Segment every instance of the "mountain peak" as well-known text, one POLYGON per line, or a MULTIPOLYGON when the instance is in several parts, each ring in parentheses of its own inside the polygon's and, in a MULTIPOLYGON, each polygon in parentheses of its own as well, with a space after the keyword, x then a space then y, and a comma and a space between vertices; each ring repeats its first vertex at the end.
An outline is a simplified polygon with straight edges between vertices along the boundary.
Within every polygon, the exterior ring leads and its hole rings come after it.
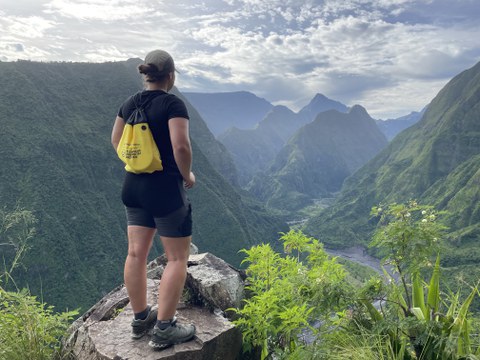
POLYGON ((314 97, 310 102, 310 103, 300 110, 299 113, 303 118, 304 123, 307 123, 315 119, 318 114, 325 111, 333 109, 343 113, 345 113, 348 111, 348 107, 340 102, 330 99, 321 93, 317 93, 314 97))
POLYGON ((332 100, 330 99, 324 95, 320 93, 317 93, 311 101, 312 102, 327 100, 332 100))
POLYGON ((359 116, 366 116, 370 117, 370 116, 364 107, 360 106, 362 105, 355 104, 355 105, 351 107, 348 113, 351 114, 353 114, 359 116))
POLYGON ((286 106, 282 105, 277 105, 272 108, 267 116, 270 114, 286 114, 291 115, 295 113, 291 110, 291 109, 286 106))

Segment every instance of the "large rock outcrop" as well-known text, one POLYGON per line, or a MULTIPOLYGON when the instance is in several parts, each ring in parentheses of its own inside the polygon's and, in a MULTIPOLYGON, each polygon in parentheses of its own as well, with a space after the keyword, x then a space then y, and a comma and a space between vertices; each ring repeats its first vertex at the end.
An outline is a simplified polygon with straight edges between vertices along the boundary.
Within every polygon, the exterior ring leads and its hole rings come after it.
MULTIPOLYGON (((191 360, 240 359, 242 351, 241 332, 224 316, 227 308, 239 306, 244 295, 243 275, 222 260, 209 253, 190 255, 188 266, 188 273, 184 296, 177 310, 178 322, 190 322, 195 324, 197 331, 194 340, 159 351, 152 350, 148 345, 149 335, 139 340, 131 340, 130 335, 130 323, 133 316, 125 286, 119 286, 103 298, 80 318, 76 320, 70 329, 70 335, 66 345, 72 352, 75 360, 153 360, 162 359, 191 360)), ((148 301, 151 305, 156 303, 158 285, 166 262, 162 256, 149 263, 147 287, 148 301)))

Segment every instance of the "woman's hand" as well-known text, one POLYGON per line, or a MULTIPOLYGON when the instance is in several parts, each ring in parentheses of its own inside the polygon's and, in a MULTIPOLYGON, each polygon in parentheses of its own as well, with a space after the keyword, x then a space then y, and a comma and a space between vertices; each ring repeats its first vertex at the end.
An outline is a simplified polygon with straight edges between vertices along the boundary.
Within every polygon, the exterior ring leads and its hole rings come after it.
POLYGON ((184 185, 186 189, 190 189, 194 186, 196 181, 195 176, 192 171, 189 173, 189 177, 188 179, 184 179, 184 185))

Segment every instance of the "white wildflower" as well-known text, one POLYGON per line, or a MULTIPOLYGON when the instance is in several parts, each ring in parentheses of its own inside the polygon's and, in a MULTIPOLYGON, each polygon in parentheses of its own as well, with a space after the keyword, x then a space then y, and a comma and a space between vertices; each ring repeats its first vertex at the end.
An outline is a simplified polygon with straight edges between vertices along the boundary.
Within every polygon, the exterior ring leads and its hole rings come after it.
POLYGON ((421 214, 424 215, 426 214, 426 210, 422 210, 421 214))
POLYGON ((422 223, 425 223, 429 220, 426 219, 422 219, 422 223))
POLYGON ((303 268, 298 268, 297 273, 300 275, 306 275, 306 270, 303 268))

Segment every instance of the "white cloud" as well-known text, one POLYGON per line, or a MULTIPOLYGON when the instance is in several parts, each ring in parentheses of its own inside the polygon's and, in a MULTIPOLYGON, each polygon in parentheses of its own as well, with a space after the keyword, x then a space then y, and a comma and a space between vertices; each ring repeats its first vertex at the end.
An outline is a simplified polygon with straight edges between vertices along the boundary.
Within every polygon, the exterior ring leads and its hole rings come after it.
POLYGON ((411 111, 419 111, 429 103, 437 94, 441 88, 445 86, 448 80, 430 80, 419 82, 412 80, 406 79, 393 87, 372 89, 363 93, 361 96, 352 99, 351 104, 362 104, 368 111, 372 117, 384 119, 393 118, 408 114, 407 108, 411 111))
POLYGON ((163 48, 172 53, 181 72, 178 78, 179 87, 195 91, 220 91, 249 90, 273 102, 287 104, 296 109, 305 104, 318 92, 350 105, 358 101, 376 116, 392 117, 394 111, 401 115, 425 106, 448 79, 480 59, 480 25, 476 19, 480 9, 480 2, 459 0, 305 0, 210 0, 206 2, 184 1, 153 2, 146 0, 39 0, 5 1, 6 5, 0 14, 0 48, 2 60, 14 60, 20 57, 39 60, 100 61, 124 60, 130 57, 142 57, 153 48, 163 48))
POLYGON ((48 13, 58 14, 65 17, 83 20, 98 20, 106 22, 112 22, 137 17, 141 17, 154 10, 149 4, 149 2, 142 1, 118 0, 104 1, 100 0, 51 0, 45 7, 45 12, 48 13))
POLYGON ((33 60, 44 60, 48 59, 50 53, 45 49, 39 46, 34 45, 33 43, 44 37, 48 30, 57 25, 53 20, 45 19, 39 16, 30 16, 26 17, 18 16, 6 16, 5 12, 0 11, 0 34, 2 34, 0 38, 0 48, 2 61, 13 60, 27 58, 33 60))
POLYGON ((5 16, 5 13, 0 11, 0 32, 3 34, 1 40, 21 38, 28 38, 33 39, 42 37, 47 30, 55 26, 55 21, 45 19, 39 16, 33 16, 25 17, 13 16, 9 17, 5 16))
POLYGON ((128 54, 123 52, 114 46, 102 46, 100 47, 96 47, 94 51, 89 51, 83 55, 88 61, 95 62, 101 62, 114 61, 120 58, 124 58, 128 57, 128 54))

